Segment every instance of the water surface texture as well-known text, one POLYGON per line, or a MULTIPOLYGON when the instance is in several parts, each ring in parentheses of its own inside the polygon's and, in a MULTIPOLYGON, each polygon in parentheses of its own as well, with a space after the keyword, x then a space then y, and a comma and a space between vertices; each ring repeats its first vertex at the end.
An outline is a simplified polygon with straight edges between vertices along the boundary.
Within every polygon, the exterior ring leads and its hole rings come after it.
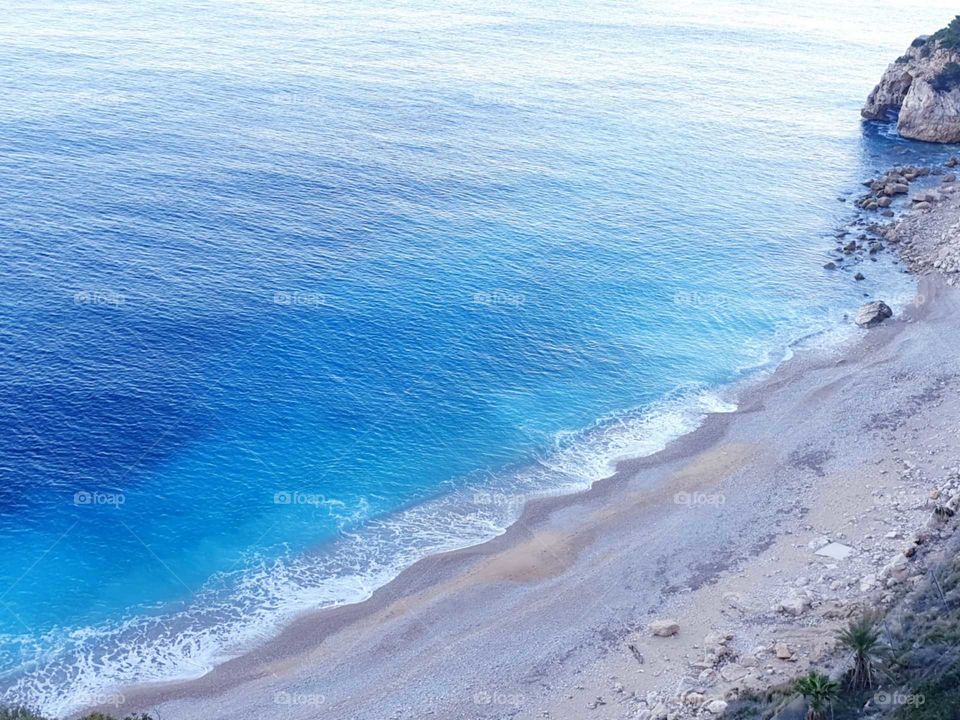
POLYGON ((730 2, 484 2, 207 2, 8 0, 0 33, 5 102, 0 107, 0 684, 4 697, 63 714, 132 681, 193 677, 270 634, 299 610, 360 600, 423 555, 490 539, 517 516, 522 496, 580 489, 606 474, 616 457, 654 451, 712 411, 732 408, 719 389, 776 360, 800 338, 826 338, 866 296, 902 297, 910 284, 888 260, 864 263, 865 282, 821 268, 852 205, 837 201, 877 167, 941 159, 945 149, 897 139, 886 127, 860 125, 857 108, 884 68, 920 32, 936 30, 954 14, 947 3, 730 2))

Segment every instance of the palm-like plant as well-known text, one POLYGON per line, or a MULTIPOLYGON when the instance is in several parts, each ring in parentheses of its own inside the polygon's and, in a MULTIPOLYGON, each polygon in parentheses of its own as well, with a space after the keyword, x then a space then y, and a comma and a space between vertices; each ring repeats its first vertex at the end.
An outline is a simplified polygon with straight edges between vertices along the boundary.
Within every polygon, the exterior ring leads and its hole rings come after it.
POLYGON ((808 705, 806 720, 825 720, 827 708, 836 700, 839 694, 839 684, 823 674, 811 671, 809 674, 796 680, 795 690, 804 697, 808 705))
POLYGON ((874 688, 876 671, 875 666, 882 654, 884 648, 881 641, 876 619, 872 614, 866 613, 860 619, 853 621, 844 629, 837 634, 841 645, 853 652, 854 666, 849 678, 850 687, 856 690, 874 688))

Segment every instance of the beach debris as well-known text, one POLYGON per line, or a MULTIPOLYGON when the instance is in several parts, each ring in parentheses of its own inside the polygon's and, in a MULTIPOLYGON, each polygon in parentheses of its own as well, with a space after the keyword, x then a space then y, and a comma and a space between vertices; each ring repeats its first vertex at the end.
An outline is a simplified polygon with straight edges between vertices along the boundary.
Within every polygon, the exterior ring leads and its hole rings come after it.
POLYGON ((854 548, 844 544, 835 542, 831 542, 815 551, 815 555, 826 557, 837 560, 844 560, 855 552, 854 548))
POLYGON ((892 317, 893 313, 892 309, 883 301, 873 301, 862 306, 858 312, 855 321, 858 326, 865 328, 870 328, 875 326, 892 317))
POLYGON ((679 624, 676 620, 670 619, 658 619, 649 624, 649 629, 653 635, 659 637, 667 637, 675 635, 679 632, 679 624))

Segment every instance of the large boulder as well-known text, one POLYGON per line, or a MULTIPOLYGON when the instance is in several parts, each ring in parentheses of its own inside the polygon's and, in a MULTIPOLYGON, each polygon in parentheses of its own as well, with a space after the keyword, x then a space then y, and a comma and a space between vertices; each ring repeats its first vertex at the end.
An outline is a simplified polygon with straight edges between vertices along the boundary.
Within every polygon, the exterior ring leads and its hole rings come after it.
POLYGON ((861 327, 868 328, 873 327, 894 316, 891 308, 882 301, 875 301, 866 304, 860 308, 855 320, 856 324, 861 327))

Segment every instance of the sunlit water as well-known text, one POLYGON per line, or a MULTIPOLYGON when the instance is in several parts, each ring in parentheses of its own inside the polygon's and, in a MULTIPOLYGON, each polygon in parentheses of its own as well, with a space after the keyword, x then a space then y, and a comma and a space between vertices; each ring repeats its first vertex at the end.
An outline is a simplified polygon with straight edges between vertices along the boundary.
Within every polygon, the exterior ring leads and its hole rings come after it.
POLYGON ((654 451, 712 411, 732 408, 720 388, 776 361, 798 339, 827 342, 866 295, 905 298, 911 285, 887 259, 864 263, 865 282, 821 268, 852 205, 836 200, 874 170, 897 162, 936 161, 945 149, 898 140, 886 128, 861 126, 857 108, 884 68, 919 33, 940 28, 954 13, 947 3, 692 3, 458 3, 194 2, 7 2, 0 44, 5 90, 0 120, 0 677, 7 698, 61 713, 92 702, 130 681, 196 676, 268 635, 298 611, 362 599, 420 556, 489 539, 515 518, 525 495, 576 490, 607 474, 613 458, 654 451))

